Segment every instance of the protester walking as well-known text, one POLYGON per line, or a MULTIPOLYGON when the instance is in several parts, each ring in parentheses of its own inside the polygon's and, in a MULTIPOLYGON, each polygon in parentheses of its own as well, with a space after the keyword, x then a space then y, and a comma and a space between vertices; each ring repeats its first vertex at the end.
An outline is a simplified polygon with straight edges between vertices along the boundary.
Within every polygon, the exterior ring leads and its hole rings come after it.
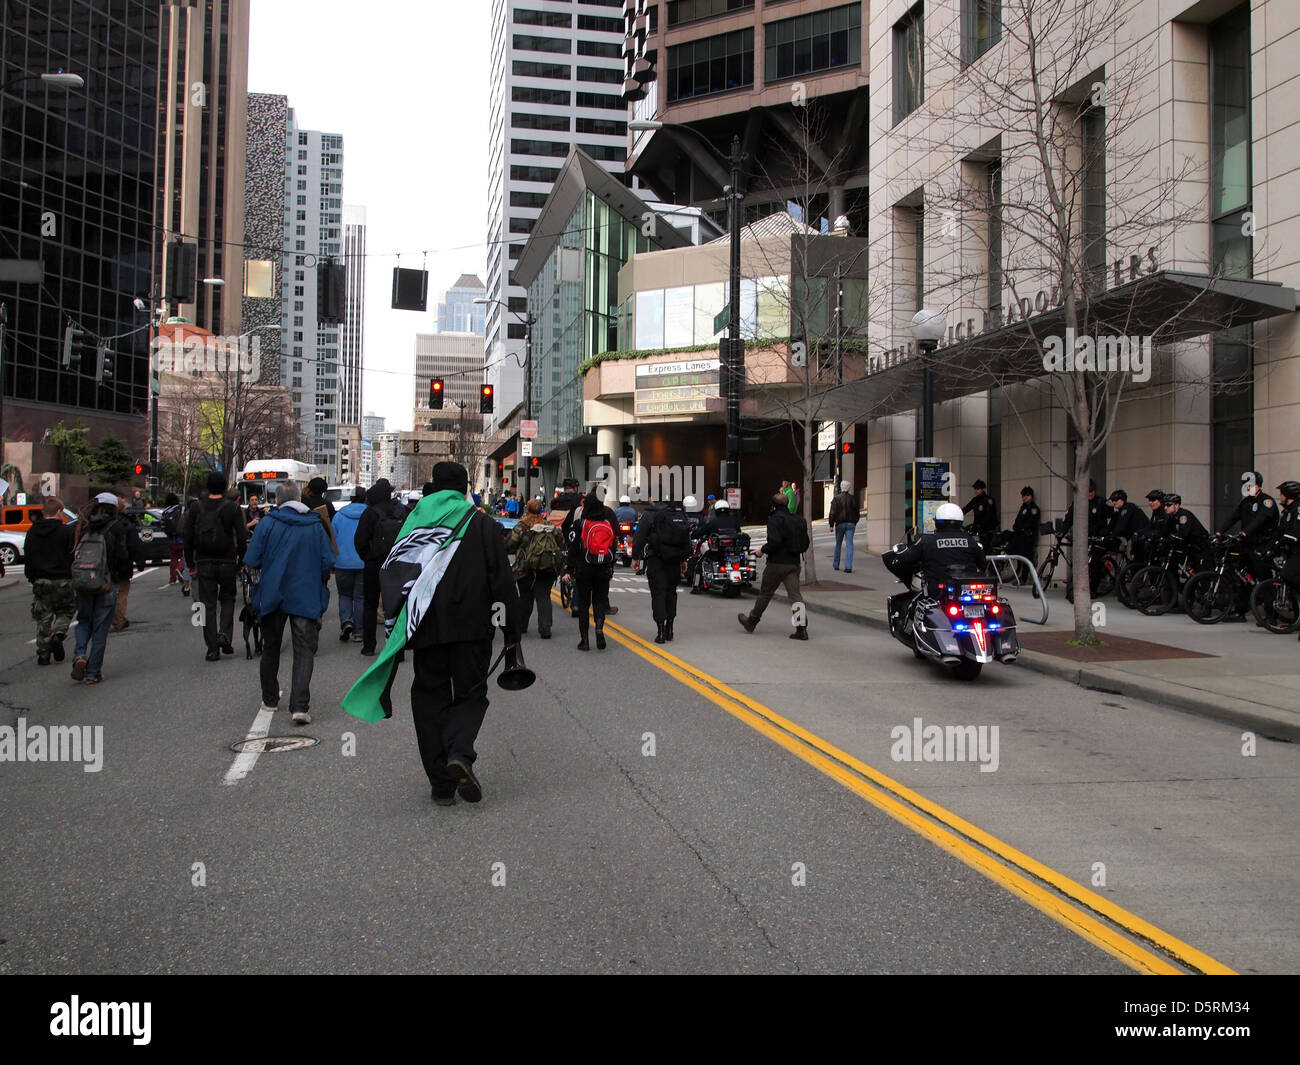
POLYGON ((589 638, 590 615, 594 615, 597 650, 605 650, 604 623, 609 611, 609 588, 615 560, 617 517, 604 502, 606 490, 604 485, 595 485, 581 503, 581 512, 572 520, 569 563, 574 576, 574 601, 580 632, 579 650, 590 651, 589 638))
POLYGON ((366 509, 358 521, 354 535, 354 549, 363 562, 362 656, 374 656, 377 652, 378 613, 381 599, 380 570, 395 542, 406 518, 406 510, 392 498, 392 486, 388 480, 381 478, 366 493, 366 509))
POLYGON ((38 665, 48 665, 52 660, 62 662, 65 658, 64 642, 77 605, 71 578, 74 529, 62 520, 63 501, 57 497, 46 497, 43 502, 41 516, 32 523, 24 542, 24 576, 32 584, 33 596, 31 614, 36 624, 36 651, 38 665))
POLYGON ((332 520, 339 551, 334 568, 339 601, 340 642, 362 638, 354 631, 362 623, 364 607, 364 561, 356 551, 355 534, 357 526, 366 509, 366 490, 358 485, 349 502, 339 510, 332 520))
POLYGON ((652 614, 657 627, 655 642, 661 644, 674 638, 673 626, 676 613, 677 585, 691 551, 690 520, 681 503, 667 502, 659 506, 652 506, 643 513, 636 529, 633 546, 634 572, 639 572, 645 565, 651 596, 652 614))
POLYGON ((277 711, 280 693, 278 670, 285 628, 290 629, 293 658, 289 706, 294 724, 310 724, 310 687, 322 618, 329 601, 329 576, 336 560, 323 520, 302 503, 297 485, 289 481, 278 488, 276 508, 260 523, 244 557, 245 567, 259 573, 253 587, 252 603, 260 618, 263 643, 260 671, 263 711, 277 711))
POLYGON ((117 496, 120 524, 125 534, 126 542, 133 568, 127 571, 126 576, 117 582, 117 593, 111 627, 112 631, 120 631, 128 627, 127 608, 131 587, 131 580, 134 572, 142 572, 145 568, 145 552, 135 523, 125 516, 126 500, 117 496))
POLYGON ((439 461, 432 471, 435 491, 418 502, 408 524, 382 570, 383 596, 386 617, 394 619, 383 651, 344 698, 343 710, 363 720, 375 721, 392 715, 391 688, 404 650, 411 648, 415 676, 411 689, 411 706, 421 759, 435 804, 453 806, 458 795, 467 802, 480 802, 483 792, 474 768, 477 758, 475 743, 488 707, 488 679, 495 628, 502 627, 507 649, 519 644, 518 596, 497 523, 467 502, 468 476, 463 465, 439 461))
POLYGON ((860 513, 857 498, 852 492, 850 482, 842 481, 840 485, 840 493, 833 497, 828 517, 828 522, 835 535, 835 544, 833 558, 833 568, 839 571, 841 559, 841 545, 844 545, 844 572, 852 573, 854 546, 854 536, 860 513))
POLYGON ((132 568, 123 521, 119 519, 118 498, 106 492, 96 496, 81 513, 75 530, 72 572, 72 584, 76 595, 77 623, 72 680, 96 685, 104 679, 102 668, 110 625, 121 580, 129 580, 132 568))
POLYGON ((187 511, 182 526, 186 563, 197 580, 199 598, 202 605, 203 630, 207 661, 218 661, 221 654, 233 655, 233 634, 237 568, 248 542, 248 531, 238 504, 226 498, 227 482, 224 474, 214 471, 208 474, 205 494, 187 511))
POLYGON ((801 556, 809 549, 810 543, 805 519, 788 512, 788 501, 784 493, 778 493, 771 498, 767 523, 767 540, 760 552, 767 557, 759 594, 750 614, 738 613, 738 621, 747 632, 752 633, 779 586, 783 585, 790 600, 795 631, 789 635, 791 639, 807 640, 806 607, 800 591, 799 576, 801 556))
POLYGON ((514 554, 515 560, 512 570, 519 598, 521 616, 520 633, 527 634, 534 604, 537 609, 538 634, 543 639, 550 639, 553 621, 551 591, 565 564, 565 553, 560 531, 543 517, 541 500, 528 500, 526 514, 511 531, 506 543, 507 554, 514 554))
POLYGON ((175 493, 170 493, 165 497, 162 519, 163 529, 168 539, 169 553, 169 585, 181 583, 183 594, 188 596, 190 589, 190 575, 184 560, 184 542, 182 534, 182 526, 184 511, 179 498, 175 493))

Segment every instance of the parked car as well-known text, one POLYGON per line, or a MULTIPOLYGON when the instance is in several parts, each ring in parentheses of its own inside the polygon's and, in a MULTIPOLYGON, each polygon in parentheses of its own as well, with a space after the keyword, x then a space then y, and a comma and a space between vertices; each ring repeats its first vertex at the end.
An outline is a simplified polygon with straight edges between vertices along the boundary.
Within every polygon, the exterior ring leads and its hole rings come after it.
POLYGON ((169 537, 163 527, 163 512, 161 508, 144 508, 128 507, 124 512, 124 516, 136 526, 147 564, 155 565, 169 565, 170 561, 169 537))
MULTIPOLYGON (((42 507, 25 505, 0 508, 0 564, 9 567, 23 560, 26 533, 35 517, 39 517, 42 507)), ((77 513, 65 507, 62 514, 65 524, 77 521, 77 513)))

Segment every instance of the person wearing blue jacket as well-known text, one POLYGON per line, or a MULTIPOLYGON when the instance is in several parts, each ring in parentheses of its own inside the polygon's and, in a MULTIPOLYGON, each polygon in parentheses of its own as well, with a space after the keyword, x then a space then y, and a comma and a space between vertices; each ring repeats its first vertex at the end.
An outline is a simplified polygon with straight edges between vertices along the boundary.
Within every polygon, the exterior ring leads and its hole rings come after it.
POLYGON ((293 652, 290 705, 294 725, 310 724, 310 684, 319 637, 320 619, 329 604, 329 575, 335 564, 335 555, 322 520, 301 502, 299 486, 290 482, 280 484, 277 493, 278 506, 260 521, 244 557, 244 565, 251 570, 260 571, 253 587, 253 605, 259 614, 264 642, 260 671, 262 710, 270 713, 278 709, 279 693, 278 669, 284 629, 290 627, 293 652))
POLYGON ((335 576, 339 598, 340 642, 348 642, 359 625, 364 613, 364 561, 357 552, 354 543, 357 525, 366 508, 366 489, 358 486, 355 490, 351 501, 334 515, 333 524, 339 551, 335 565, 335 576))

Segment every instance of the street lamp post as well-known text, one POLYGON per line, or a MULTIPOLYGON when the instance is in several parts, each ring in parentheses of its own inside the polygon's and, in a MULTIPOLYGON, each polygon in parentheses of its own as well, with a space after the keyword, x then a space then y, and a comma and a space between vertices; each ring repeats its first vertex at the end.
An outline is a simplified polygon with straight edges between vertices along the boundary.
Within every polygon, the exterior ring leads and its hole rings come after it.
POLYGON ((934 457, 933 426, 933 383, 930 359, 945 331, 946 321, 943 312, 923 307, 912 319, 913 335, 923 356, 923 365, 921 411, 922 415, 922 450, 926 458, 934 457))
POLYGON ((742 196, 740 189, 741 166, 744 160, 738 134, 733 135, 730 154, 724 154, 691 126, 654 120, 633 120, 627 124, 630 131, 670 129, 690 132, 717 158, 729 167, 731 184, 724 189, 724 195, 729 201, 730 254, 729 273, 729 308, 728 337, 722 361, 726 408, 726 457, 723 481, 723 488, 738 488, 741 445, 740 424, 740 407, 744 384, 745 363, 743 342, 740 330, 740 286, 741 260, 740 249, 742 196))

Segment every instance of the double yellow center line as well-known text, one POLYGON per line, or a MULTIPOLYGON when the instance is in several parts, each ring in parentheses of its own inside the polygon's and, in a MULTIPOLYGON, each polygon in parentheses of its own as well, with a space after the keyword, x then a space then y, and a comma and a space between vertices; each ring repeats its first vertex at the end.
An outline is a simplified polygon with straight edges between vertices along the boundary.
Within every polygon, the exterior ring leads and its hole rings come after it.
POLYGON ((1085 939, 1140 972, 1154 974, 1234 974, 1229 967, 1023 853, 697 668, 608 619, 604 625, 608 636, 862 798, 1085 939))

